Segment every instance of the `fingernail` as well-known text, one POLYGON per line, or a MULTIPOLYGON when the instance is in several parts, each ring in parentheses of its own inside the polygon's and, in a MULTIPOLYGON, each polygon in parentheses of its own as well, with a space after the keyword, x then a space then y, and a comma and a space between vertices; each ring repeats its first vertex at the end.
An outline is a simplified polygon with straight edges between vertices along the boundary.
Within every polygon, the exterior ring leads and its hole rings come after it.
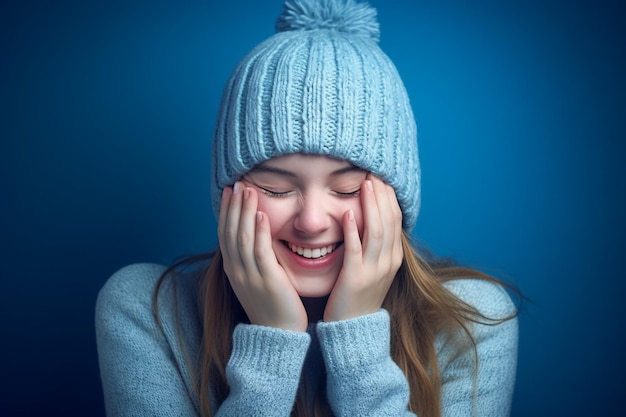
POLYGON ((348 216, 349 220, 353 221, 354 219, 354 214, 353 210, 349 210, 348 212, 348 216))
POLYGON ((259 211, 257 211, 256 218, 258 223, 260 223, 262 219, 263 216, 261 212, 259 211))
POLYGON ((366 187, 369 192, 373 192, 373 186, 372 181, 368 180, 366 182, 366 187))
POLYGON ((248 198, 250 194, 250 189, 246 187, 245 189, 244 187, 244 191, 243 193, 244 199, 248 199, 248 198))
POLYGON ((235 183, 233 189, 233 193, 236 194, 237 194, 241 187, 241 183, 238 181, 236 182, 235 183))

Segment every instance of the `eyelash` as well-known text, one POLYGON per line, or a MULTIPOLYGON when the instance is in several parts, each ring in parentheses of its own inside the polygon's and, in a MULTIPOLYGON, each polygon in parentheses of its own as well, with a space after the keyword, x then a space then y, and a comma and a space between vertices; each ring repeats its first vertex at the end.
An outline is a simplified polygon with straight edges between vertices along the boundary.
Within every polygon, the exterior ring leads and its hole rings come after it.
POLYGON ((292 191, 282 192, 275 192, 265 188, 261 187, 259 187, 263 193, 270 197, 275 198, 284 198, 288 196, 291 192, 292 191))
MULTIPOLYGON (((261 187, 259 187, 263 193, 270 197, 275 198, 284 198, 288 196, 292 191, 281 192, 277 192, 261 187)), ((360 195, 360 189, 350 192, 342 192, 334 191, 340 198, 349 198, 356 197, 360 195)))
POLYGON ((343 198, 347 198, 356 197, 360 195, 360 189, 357 189, 357 190, 350 192, 340 192, 336 191, 335 193, 341 197, 343 198))

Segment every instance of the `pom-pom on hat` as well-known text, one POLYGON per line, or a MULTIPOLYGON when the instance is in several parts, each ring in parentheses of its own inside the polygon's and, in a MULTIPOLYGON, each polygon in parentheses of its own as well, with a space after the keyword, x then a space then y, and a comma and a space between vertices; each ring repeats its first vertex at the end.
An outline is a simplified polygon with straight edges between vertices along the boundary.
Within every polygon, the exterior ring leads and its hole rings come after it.
POLYGON ((214 211, 218 213, 223 188, 231 185, 257 164, 278 156, 295 153, 318 154, 346 160, 380 177, 395 189, 403 214, 403 227, 409 231, 416 224, 420 203, 420 173, 415 122, 406 90, 394 65, 378 46, 379 30, 375 9, 366 4, 348 0, 287 0, 276 23, 277 33, 254 48, 238 65, 229 80, 223 93, 213 144, 212 197, 214 211))

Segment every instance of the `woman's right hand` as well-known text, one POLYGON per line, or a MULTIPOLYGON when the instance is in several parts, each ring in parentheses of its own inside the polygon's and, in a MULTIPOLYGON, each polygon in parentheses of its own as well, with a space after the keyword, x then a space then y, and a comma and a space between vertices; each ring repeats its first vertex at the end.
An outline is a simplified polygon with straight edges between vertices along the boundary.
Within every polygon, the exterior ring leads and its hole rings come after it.
POLYGON ((261 325, 297 331, 306 331, 308 323, 306 311, 300 298, 284 270, 278 263, 273 248, 269 220, 266 214, 257 210, 258 198, 257 191, 238 182, 231 188, 226 186, 222 194, 218 227, 218 234, 225 272, 239 301, 246 312, 251 323, 261 325))

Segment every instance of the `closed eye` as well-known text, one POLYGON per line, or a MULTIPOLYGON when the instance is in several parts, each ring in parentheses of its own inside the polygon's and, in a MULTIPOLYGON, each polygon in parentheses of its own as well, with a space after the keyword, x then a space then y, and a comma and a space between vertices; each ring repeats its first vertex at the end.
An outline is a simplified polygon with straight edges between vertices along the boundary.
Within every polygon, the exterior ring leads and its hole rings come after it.
POLYGON ((356 197, 360 195, 360 189, 357 189, 357 190, 349 192, 343 192, 335 191, 336 194, 341 197, 345 198, 356 197))
POLYGON ((252 179, 249 175, 245 175, 242 179, 248 182, 258 189, 264 194, 270 197, 275 198, 283 198, 288 196, 293 191, 277 191, 264 187, 260 185, 252 179))
POLYGON ((292 191, 286 191, 282 192, 274 191, 271 190, 257 185, 257 186, 261 191, 261 192, 270 197, 277 198, 283 198, 288 196, 291 192, 292 191))

